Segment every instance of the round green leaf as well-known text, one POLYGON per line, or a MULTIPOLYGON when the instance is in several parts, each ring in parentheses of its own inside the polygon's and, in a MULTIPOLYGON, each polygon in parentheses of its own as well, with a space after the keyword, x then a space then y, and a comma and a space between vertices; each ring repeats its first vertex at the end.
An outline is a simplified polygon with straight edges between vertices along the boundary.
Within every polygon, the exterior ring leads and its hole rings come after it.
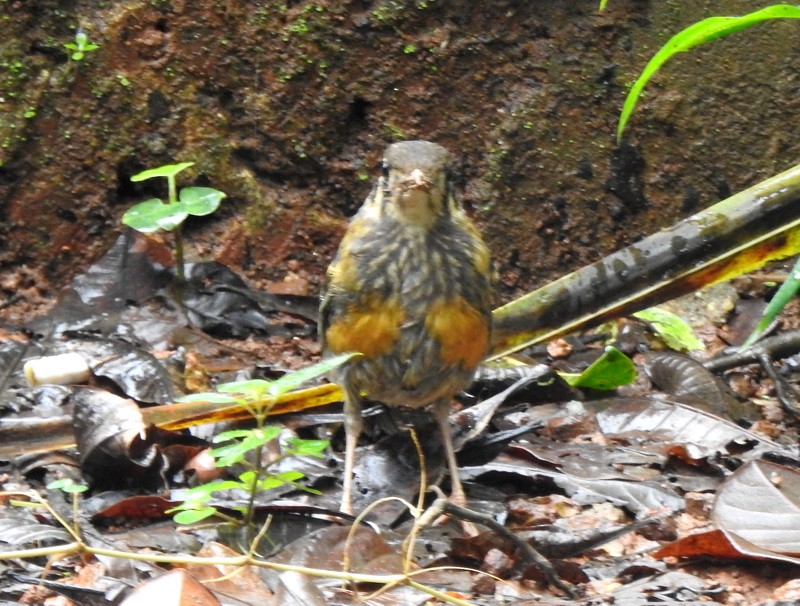
POLYGON ((656 335, 660 337, 669 348, 679 351, 705 350, 705 345, 694 333, 690 325, 677 315, 658 307, 653 307, 633 314, 637 318, 648 324, 656 335))
POLYGON ((122 219, 123 224, 127 225, 143 233, 149 233, 160 230, 171 231, 183 222, 188 215, 180 204, 165 205, 160 199, 151 199, 135 205, 126 211, 122 219))
POLYGON ((208 506, 201 509, 181 511, 173 516, 173 519, 180 524, 193 524, 216 514, 217 510, 213 506, 208 506))
POLYGON ((88 486, 82 483, 79 483, 70 478, 63 478, 50 482, 47 486, 48 489, 54 490, 58 489, 66 493, 81 493, 88 490, 88 486))
POLYGON ((137 182, 156 177, 172 177, 194 164, 194 162, 183 162, 183 163, 164 165, 160 167, 149 169, 132 176, 130 181, 137 182))
POLYGON ((122 223, 138 231, 145 233, 150 233, 159 229, 158 223, 153 216, 154 211, 152 209, 158 205, 163 205, 160 199, 151 199, 135 205, 127 210, 122 217, 122 223))
POLYGON ((182 189, 179 193, 179 199, 188 214, 196 216, 204 216, 215 212, 218 208, 222 199, 227 196, 222 192, 213 188, 201 187, 188 187, 182 189))
POLYGON ((69 486, 65 486, 62 490, 66 493, 71 494, 79 494, 88 491, 89 487, 83 484, 74 484, 69 486))
POLYGON ((636 377, 636 369, 632 361, 624 353, 610 346, 605 349, 604 353, 579 375, 568 373, 559 373, 569 384, 575 387, 607 391, 632 382, 636 377))

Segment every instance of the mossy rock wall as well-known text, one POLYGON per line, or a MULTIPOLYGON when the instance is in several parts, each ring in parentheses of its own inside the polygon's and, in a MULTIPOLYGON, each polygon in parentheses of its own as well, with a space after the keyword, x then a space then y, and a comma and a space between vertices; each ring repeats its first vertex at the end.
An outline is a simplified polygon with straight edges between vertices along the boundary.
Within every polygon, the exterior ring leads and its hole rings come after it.
POLYGON ((131 203, 165 193, 158 183, 131 184, 129 177, 142 169, 176 161, 195 161, 185 183, 211 185, 229 194, 219 214, 190 224, 187 237, 202 243, 199 252, 244 269, 251 276, 276 281, 301 267, 314 290, 348 220, 368 191, 385 144, 402 138, 426 138, 447 146, 461 161, 460 195, 484 231, 496 258, 500 280, 498 303, 571 270, 800 161, 800 21, 766 24, 674 58, 650 85, 621 146, 615 143, 616 122, 626 90, 649 58, 675 31, 712 14, 743 14, 766 4, 727 0, 713 2, 613 0, 601 15, 594 0, 472 2, 467 0, 260 2, 206 0, 197 2, 1 2, 4 37, 0 45, 0 291, 9 301, 18 282, 10 278, 23 267, 37 267, 43 290, 59 286, 103 251, 121 228, 119 218, 131 203), (78 26, 101 48, 71 62, 63 45, 72 41, 78 26))

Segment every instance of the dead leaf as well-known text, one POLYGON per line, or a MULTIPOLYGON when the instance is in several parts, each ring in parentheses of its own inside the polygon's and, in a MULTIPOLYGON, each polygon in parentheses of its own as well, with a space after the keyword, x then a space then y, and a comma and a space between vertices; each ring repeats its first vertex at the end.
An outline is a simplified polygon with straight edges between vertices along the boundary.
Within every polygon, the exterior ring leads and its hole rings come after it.
POLYGON ((137 495, 124 498, 114 503, 94 514, 93 521, 104 519, 118 517, 124 517, 138 519, 162 519, 170 516, 164 512, 169 509, 176 506, 178 502, 168 500, 158 495, 137 495))
MULTIPOLYGON (((187 567, 187 572, 209 589, 223 596, 262 606, 266 606, 275 602, 273 593, 252 567, 239 567, 215 565, 196 565, 187 567)), ((241 554, 219 543, 211 542, 206 545, 197 553, 197 557, 224 558, 228 557, 235 558, 241 554)))
POLYGON ((0 543, 18 549, 30 546, 44 546, 71 542, 71 535, 61 528, 47 525, 39 521, 28 509, 3 506, 0 510, 0 543))
POLYGON ((120 606, 221 606, 221 602, 205 587, 184 570, 175 570, 140 585, 122 602, 120 606))
POLYGON ((604 435, 618 439, 626 438, 640 445, 644 442, 662 447, 677 444, 683 446, 690 458, 697 460, 719 454, 729 454, 734 445, 739 449, 748 450, 751 458, 769 449, 779 450, 780 446, 754 433, 741 428, 733 423, 710 414, 679 403, 648 398, 620 398, 616 404, 597 413, 597 421, 604 435))
POLYGON ((719 558, 740 559, 742 555, 730 542, 722 531, 718 529, 690 535, 663 546, 650 554, 656 558, 677 557, 712 557, 719 558))
POLYGON ((319 586, 315 584, 309 576, 293 571, 286 571, 279 575, 276 597, 276 603, 282 606, 324 606, 328 603, 319 586))
POLYGON ((663 352, 647 356, 644 368, 651 380, 662 390, 684 403, 734 421, 745 420, 751 423, 760 417, 757 407, 751 402, 740 402, 720 379, 710 372, 699 362, 687 356, 672 352, 663 352))
POLYGON ((579 505, 608 502, 624 507, 640 518, 649 515, 654 510, 678 511, 684 509, 684 500, 673 491, 657 482, 636 482, 602 479, 596 480, 569 475, 504 453, 491 462, 480 467, 462 468, 461 473, 462 480, 475 478, 489 472, 498 472, 515 475, 521 478, 548 477, 565 491, 579 505))
POLYGON ((712 518, 735 548, 743 554, 753 557, 775 559, 800 564, 800 472, 795 469, 765 461, 752 461, 740 467, 720 488, 712 512, 712 518))

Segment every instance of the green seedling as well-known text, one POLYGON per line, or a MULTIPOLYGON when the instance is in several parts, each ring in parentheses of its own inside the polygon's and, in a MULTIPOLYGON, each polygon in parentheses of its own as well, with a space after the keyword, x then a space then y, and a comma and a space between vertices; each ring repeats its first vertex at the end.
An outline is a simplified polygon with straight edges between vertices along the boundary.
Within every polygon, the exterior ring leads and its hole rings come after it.
POLYGON ((47 484, 47 488, 53 490, 60 490, 68 494, 79 494, 87 491, 88 487, 87 485, 73 480, 69 478, 58 479, 47 484))
POLYGON ((80 494, 88 490, 88 486, 81 482, 76 482, 70 478, 62 478, 48 483, 46 487, 50 490, 60 490, 66 494, 71 495, 72 499, 73 532, 77 535, 80 531, 79 520, 79 513, 78 509, 80 494))
POLYGON ((290 438, 281 445, 281 454, 268 465, 263 463, 263 450, 271 442, 278 440, 282 430, 281 426, 265 424, 270 410, 269 402, 313 379, 329 372, 358 354, 344 354, 326 360, 273 381, 251 380, 220 384, 216 392, 195 394, 180 399, 180 401, 200 401, 237 404, 248 410, 255 420, 255 427, 251 429, 235 429, 218 434, 211 442, 221 445, 211 450, 217 467, 243 466, 246 470, 231 480, 216 480, 190 489, 185 496, 185 502, 167 511, 174 514, 174 521, 183 524, 191 524, 213 516, 251 529, 255 511, 255 500, 259 493, 288 484, 305 491, 315 493, 319 492, 299 483, 305 475, 298 471, 271 473, 269 468, 290 457, 309 456, 322 457, 328 445, 326 440, 290 438), (209 503, 215 493, 232 489, 242 490, 248 494, 247 503, 236 508, 242 515, 241 521, 225 514, 209 503))
POLYGON ((90 42, 87 34, 80 28, 76 31, 74 43, 65 43, 64 46, 70 52, 69 56, 72 61, 79 61, 83 60, 86 54, 99 48, 99 45, 90 42))
POLYGON ((126 211, 122 218, 122 223, 142 233, 151 233, 159 231, 174 231, 175 247, 175 262, 179 286, 185 282, 183 243, 179 228, 189 215, 204 216, 215 212, 226 194, 216 189, 204 187, 187 187, 177 191, 175 177, 185 169, 193 166, 194 162, 184 162, 146 170, 131 177, 131 181, 138 182, 153 178, 162 177, 168 180, 168 200, 166 204, 156 197, 136 204, 126 211))
MULTIPOLYGON (((632 87, 624 103, 617 129, 617 140, 621 141, 623 132, 645 86, 650 79, 663 65, 666 61, 675 55, 697 46, 748 28, 768 20, 779 19, 800 19, 800 7, 786 4, 777 4, 738 17, 718 16, 708 18, 691 25, 672 37, 650 60, 632 87)), ((605 6, 601 2, 601 9, 605 6)))

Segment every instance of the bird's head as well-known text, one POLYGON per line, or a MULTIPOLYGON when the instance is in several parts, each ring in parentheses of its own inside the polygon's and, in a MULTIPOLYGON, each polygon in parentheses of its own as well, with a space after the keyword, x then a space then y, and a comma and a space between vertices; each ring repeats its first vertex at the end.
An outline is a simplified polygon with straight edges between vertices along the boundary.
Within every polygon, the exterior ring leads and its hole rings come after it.
POLYGON ((385 211, 405 223, 422 227, 429 227, 441 217, 446 216, 452 209, 452 200, 449 179, 451 156, 442 146, 426 141, 406 141, 390 145, 386 150, 383 161, 383 173, 378 188, 378 193, 381 197, 381 205, 385 211))

